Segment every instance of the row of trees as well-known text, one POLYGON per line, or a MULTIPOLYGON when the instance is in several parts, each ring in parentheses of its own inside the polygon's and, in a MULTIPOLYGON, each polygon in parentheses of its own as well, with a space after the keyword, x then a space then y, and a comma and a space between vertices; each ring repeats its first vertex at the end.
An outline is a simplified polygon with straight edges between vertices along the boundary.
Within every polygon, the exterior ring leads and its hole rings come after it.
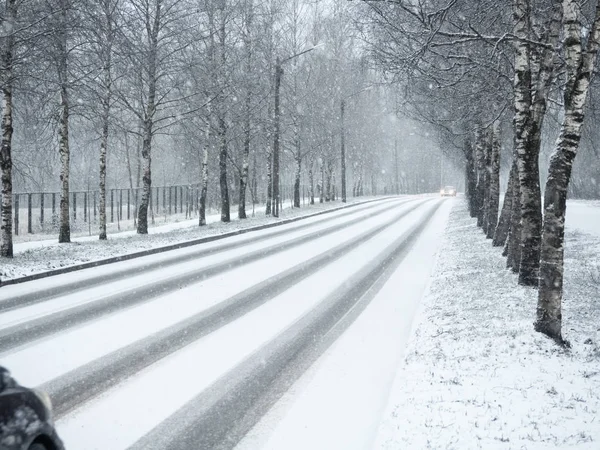
MULTIPOLYGON (((106 186, 142 188, 137 203, 137 232, 147 234, 152 183, 201 183, 199 225, 206 224, 207 199, 218 199, 222 221, 230 221, 231 204, 237 204, 239 218, 246 218, 247 193, 265 192, 267 213, 278 214, 279 187, 284 172, 293 178, 295 206, 300 206, 300 179, 308 180, 309 198, 333 199, 335 190, 343 198, 342 180, 348 179, 347 193, 378 192, 399 190, 399 184, 388 168, 394 156, 393 143, 398 137, 388 116, 395 111, 390 88, 377 86, 378 79, 357 47, 351 4, 276 0, 4 0, 0 13, 0 86, 2 90, 2 142, 0 152, 2 187, 0 255, 12 257, 12 194, 27 189, 60 191, 59 242, 70 242, 69 193, 71 189, 99 189, 99 238, 106 239, 106 186), (342 176, 342 139, 348 173, 342 176), (346 104, 344 122, 341 116, 341 104, 346 104)), ((411 190, 421 190, 425 178, 410 180, 411 190)))
MULTIPOLYGON (((484 1, 474 3, 466 0, 421 2, 364 0, 364 36, 372 43, 371 50, 378 66, 391 81, 408 85, 406 111, 433 125, 464 157, 466 171, 465 176, 471 213, 495 246, 503 246, 508 266, 519 275, 519 284, 539 288, 536 329, 562 343, 561 312, 563 277, 564 232, 567 194, 575 190, 571 187, 573 165, 580 146, 587 150, 588 160, 598 161, 593 158, 596 131, 593 126, 584 127, 584 117, 596 108, 589 94, 600 36, 600 3, 575 0, 515 0, 510 2, 484 1), (502 141, 513 150, 506 152, 507 188, 500 214, 498 214, 500 155, 502 141), (543 145, 553 147, 549 160, 541 163, 547 170, 543 200, 540 178, 540 157, 543 145)), ((575 187, 580 191, 595 192, 596 182, 593 175, 586 180, 576 179, 575 187)))

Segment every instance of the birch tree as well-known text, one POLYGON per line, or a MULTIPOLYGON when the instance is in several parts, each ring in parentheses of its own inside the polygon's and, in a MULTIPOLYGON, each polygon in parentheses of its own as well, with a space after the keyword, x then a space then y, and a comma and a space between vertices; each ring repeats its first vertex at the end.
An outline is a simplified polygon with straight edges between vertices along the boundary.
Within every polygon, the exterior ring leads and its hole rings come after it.
POLYGON ((548 95, 553 79, 556 46, 558 42, 561 19, 561 0, 552 0, 550 12, 543 22, 544 33, 539 37, 543 47, 533 46, 530 42, 534 36, 532 32, 532 17, 534 16, 530 0, 516 0, 514 3, 515 39, 515 75, 514 79, 515 111, 514 126, 517 163, 520 187, 521 227, 521 258, 519 266, 519 284, 537 287, 539 276, 539 258, 542 220, 541 205, 541 193, 539 177, 539 156, 543 123, 546 112, 548 95))
POLYGON ((59 235, 58 239, 59 243, 70 243, 69 193, 70 189, 69 181, 70 177, 70 149, 69 132, 70 110, 71 106, 70 97, 71 83, 69 67, 72 52, 70 40, 74 24, 75 15, 73 5, 73 0, 59 0, 50 13, 54 16, 54 35, 52 42, 54 63, 56 68, 59 97, 58 144, 61 165, 60 172, 60 190, 59 235))
POLYGON ((499 198, 500 190, 500 151, 501 147, 500 140, 500 123, 498 120, 494 122, 491 135, 490 156, 488 187, 488 210, 486 216, 485 231, 488 239, 493 239, 498 221, 499 198))
POLYGON ((0 41, 2 47, 0 77, 0 81, 2 88, 2 136, 0 146, 0 164, 2 191, 0 222, 0 257, 13 257, 12 229, 13 225, 12 216, 12 147, 13 125, 13 84, 14 80, 13 59, 17 22, 18 4, 17 0, 6 0, 1 25, 2 35, 0 41))
POLYGON ((254 7, 253 0, 245 0, 244 7, 244 21, 243 38, 245 58, 245 84, 243 144, 242 167, 239 182, 238 216, 241 220, 247 218, 246 209, 246 193, 248 181, 249 163, 251 140, 251 125, 252 109, 253 89, 254 85, 253 80, 253 38, 254 7))
POLYGON ((148 213, 150 205, 152 178, 153 141, 157 133, 167 129, 177 122, 183 100, 198 95, 198 92, 185 93, 181 86, 182 82, 179 54, 190 45, 194 37, 190 23, 198 17, 198 9, 189 4, 187 0, 129 0, 131 7, 126 9, 124 30, 123 51, 127 56, 126 67, 121 67, 122 76, 114 90, 119 102, 141 123, 142 189, 142 193, 137 213, 137 234, 148 234, 148 213))
POLYGON ((596 2, 594 17, 591 27, 585 30, 582 21, 582 2, 578 0, 563 0, 563 44, 566 69, 566 83, 563 94, 564 114, 559 135, 554 152, 551 157, 544 197, 544 216, 541 254, 539 291, 535 329, 562 343, 563 339, 561 334, 564 251, 564 231, 567 193, 572 171, 572 167, 579 147, 589 88, 600 44, 600 2, 596 2))
MULTIPOLYGON (((111 113, 111 107, 113 100, 113 55, 116 36, 118 29, 117 16, 119 6, 122 0, 93 0, 93 7, 88 10, 88 28, 93 50, 97 58, 97 63, 99 67, 99 73, 92 89, 94 92, 93 101, 99 101, 100 109, 98 113, 100 129, 99 168, 99 203, 98 207, 99 217, 99 240, 107 240, 106 227, 106 165, 109 142, 109 137, 111 113)), ((130 171, 129 157, 128 153, 128 166, 130 171)))

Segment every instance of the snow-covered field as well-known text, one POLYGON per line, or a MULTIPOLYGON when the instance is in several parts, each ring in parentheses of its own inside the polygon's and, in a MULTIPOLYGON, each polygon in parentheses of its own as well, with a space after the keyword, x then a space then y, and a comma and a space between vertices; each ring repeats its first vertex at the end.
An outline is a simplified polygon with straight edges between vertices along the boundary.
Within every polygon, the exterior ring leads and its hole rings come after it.
MULTIPOLYGON (((342 206, 341 202, 330 202, 321 204, 309 205, 299 209, 283 208, 279 218, 265 217, 262 209, 257 209, 255 217, 239 220, 232 208, 232 221, 227 224, 220 222, 220 215, 207 216, 207 227, 199 227, 197 218, 159 225, 149 228, 149 236, 138 236, 134 230, 116 232, 109 235, 107 241, 99 241, 97 235, 72 237, 72 244, 58 244, 57 238, 48 239, 38 235, 30 235, 31 241, 17 241, 14 245, 15 258, 11 259, 4 259, 0 268, 0 279, 4 280, 17 278, 41 272, 122 255, 205 237, 307 215, 342 206)), ((348 204, 352 204, 370 200, 370 197, 349 199, 348 204)))
POLYGON ((566 247, 566 273, 563 324, 564 335, 572 344, 571 350, 564 350, 533 330, 537 297, 535 290, 517 286, 515 275, 506 270, 500 250, 493 248, 468 216, 464 202, 458 202, 451 213, 445 240, 439 255, 432 282, 404 361, 398 372, 374 449, 567 449, 599 449, 600 445, 600 274, 600 221, 596 221, 594 205, 584 204, 577 219, 577 202, 570 203, 566 247), (596 231, 596 235, 586 234, 580 230, 596 231))
POLYGON ((576 229, 585 233, 592 234, 600 237, 600 201, 569 200, 567 205, 566 226, 567 228, 572 230, 576 229))

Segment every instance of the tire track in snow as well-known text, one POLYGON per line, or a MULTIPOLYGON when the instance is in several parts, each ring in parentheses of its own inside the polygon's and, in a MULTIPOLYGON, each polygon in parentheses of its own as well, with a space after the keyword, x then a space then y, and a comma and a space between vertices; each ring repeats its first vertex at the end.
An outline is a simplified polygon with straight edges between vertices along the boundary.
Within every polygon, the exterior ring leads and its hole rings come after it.
POLYGON ((303 279, 320 270, 325 266, 342 257, 361 243, 366 241, 381 232, 429 201, 429 199, 404 209, 389 220, 329 250, 255 285, 255 286, 162 331, 104 356, 44 384, 40 388, 49 393, 54 403, 56 416, 60 417, 88 400, 130 377, 146 367, 225 325, 239 318, 275 297, 303 279))
MULTIPOLYGON (((302 224, 295 226, 291 229, 287 228, 276 230, 260 236, 252 236, 252 230, 248 231, 248 238, 241 241, 225 243, 213 248, 200 248, 195 252, 182 256, 166 257, 156 261, 115 273, 114 272, 85 278, 86 279, 61 284, 57 286, 35 292, 12 296, 10 298, 0 299, 0 313, 46 301, 66 294, 70 294, 111 282, 122 280, 148 271, 162 268, 170 264, 177 264, 209 256, 226 251, 232 250, 242 247, 250 242, 256 243, 293 232, 299 231, 345 217, 359 214, 374 209, 391 202, 397 202, 398 198, 386 198, 386 199, 371 201, 367 203, 348 206, 348 211, 338 212, 341 210, 320 212, 301 219, 309 219, 323 213, 339 213, 332 216, 328 216, 320 221, 302 224)), ((164 253, 183 248, 190 243, 185 242, 180 244, 175 244, 164 253)), ((193 244, 201 247, 204 242, 193 244)), ((399 198, 404 201, 411 200, 399 198)), ((279 225, 286 225, 289 223, 283 223, 279 225)))
MULTIPOLYGON (((355 221, 348 221, 341 224, 337 224, 296 238, 284 243, 280 243, 239 256, 233 257, 225 261, 158 281, 141 286, 136 286, 88 303, 78 305, 5 328, 0 330, 0 353, 5 353, 28 343, 119 311, 143 303, 148 302, 158 297, 222 273, 302 245, 313 240, 339 231, 354 225, 355 221)), ((374 217, 387 213, 390 209, 384 208, 369 217, 374 217)), ((418 200, 411 199, 398 202, 398 206, 418 200)))
POLYGON ((392 244, 381 256, 376 264, 365 267, 346 284, 271 341, 230 371, 135 443, 130 449, 145 449, 176 450, 194 448, 227 449, 234 447, 245 434, 318 356, 322 354, 327 348, 368 304, 382 283, 381 278, 389 275, 389 269, 398 265, 441 205, 441 201, 427 211, 425 216, 392 244))

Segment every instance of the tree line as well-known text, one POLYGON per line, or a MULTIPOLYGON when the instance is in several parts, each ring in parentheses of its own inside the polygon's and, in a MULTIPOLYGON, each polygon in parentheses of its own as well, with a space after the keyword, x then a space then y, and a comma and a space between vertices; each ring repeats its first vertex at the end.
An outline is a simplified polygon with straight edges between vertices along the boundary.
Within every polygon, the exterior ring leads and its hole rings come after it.
MULTIPOLYGON (((237 216, 245 219, 248 196, 265 195, 267 214, 279 215, 280 184, 292 182, 295 206, 299 208, 301 179, 308 185, 310 203, 346 197, 345 190, 353 194, 400 191, 399 184, 419 192, 430 167, 423 162, 419 177, 394 179, 394 170, 385 171, 394 156, 390 116, 395 111, 388 87, 379 83, 379 78, 359 46, 353 6, 346 2, 317 2, 273 0, 4 0, 0 6, 0 87, 2 91, 2 137, 0 163, 2 186, 0 256, 13 257, 13 193, 26 189, 59 191, 58 242, 70 242, 69 193, 74 190, 99 190, 99 239, 106 239, 106 186, 136 188, 136 229, 141 235, 148 232, 152 184, 200 184, 199 225, 205 225, 208 198, 218 201, 222 222, 231 220, 231 207, 237 204, 237 216)), ((399 164, 417 156, 402 152, 399 164)))
POLYGON ((561 307, 562 301, 565 218, 567 195, 597 196, 598 154, 596 147, 597 128, 585 118, 595 115, 598 103, 592 94, 595 88, 593 79, 600 40, 600 3, 575 0, 527 0, 470 2, 466 0, 415 2, 400 0, 363 0, 363 36, 368 42, 376 65, 390 81, 406 86, 406 113, 433 125, 455 153, 463 155, 469 210, 494 246, 503 247, 508 267, 518 274, 518 284, 538 288, 536 329, 563 344, 561 307), (508 174, 503 204, 499 205, 501 158, 508 174), (572 177, 577 154, 581 153, 582 165, 576 168, 582 176, 572 177))

